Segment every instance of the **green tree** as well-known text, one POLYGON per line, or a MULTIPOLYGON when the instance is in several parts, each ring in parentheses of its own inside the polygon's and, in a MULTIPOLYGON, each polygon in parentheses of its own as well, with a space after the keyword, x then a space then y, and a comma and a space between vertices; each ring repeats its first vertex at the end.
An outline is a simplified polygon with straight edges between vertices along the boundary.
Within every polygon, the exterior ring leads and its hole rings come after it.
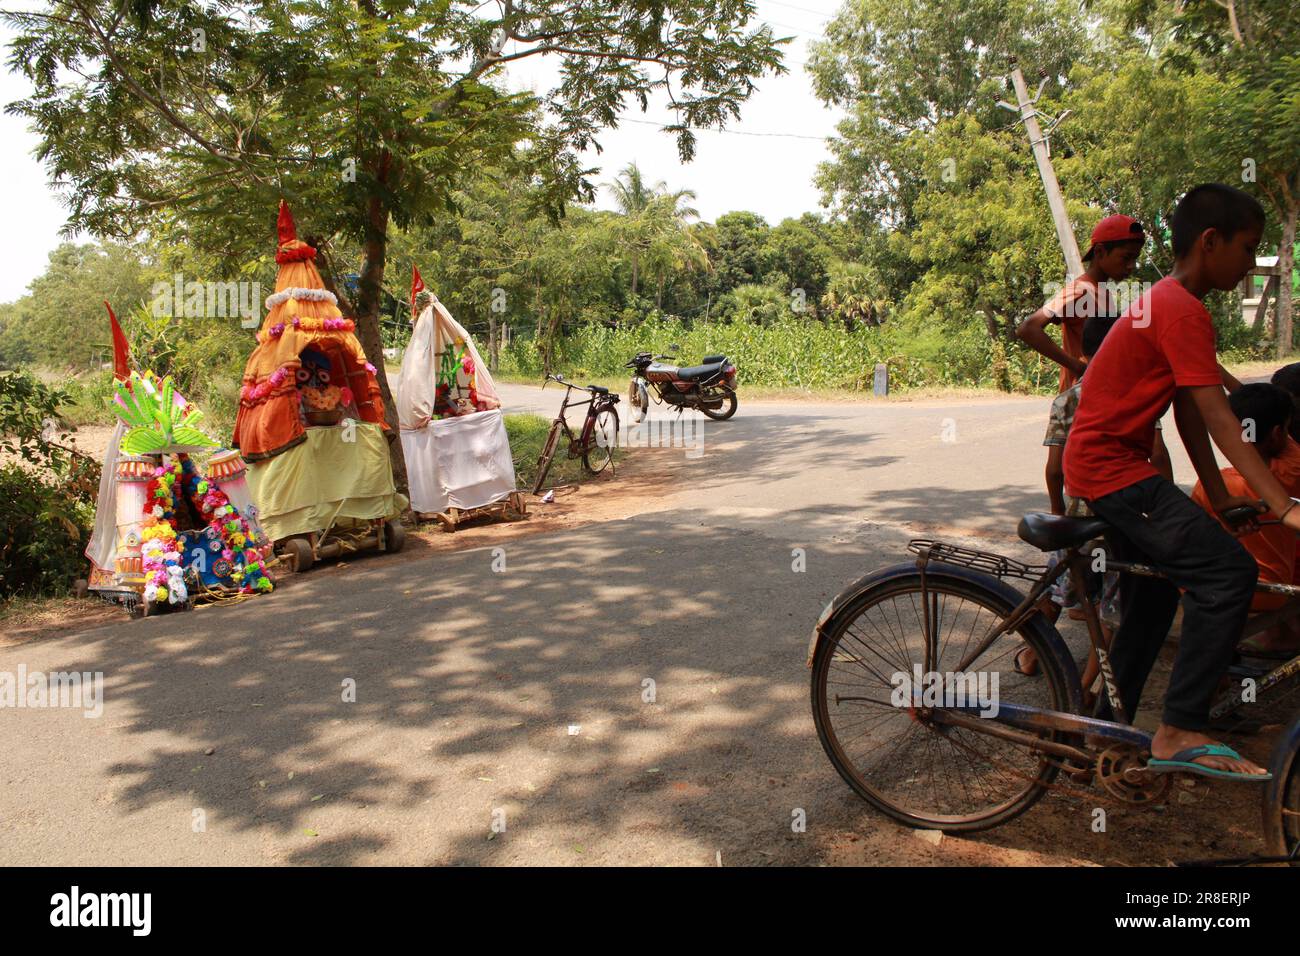
POLYGON ((719 216, 714 226, 713 257, 718 292, 726 293, 740 285, 761 282, 770 265, 766 255, 766 245, 770 227, 764 218, 754 212, 736 211, 719 216))
POLYGON ((111 343, 104 301, 108 300, 121 315, 150 300, 152 284, 163 276, 146 258, 146 251, 137 246, 112 241, 101 244, 62 243, 51 252, 45 272, 30 283, 28 294, 12 305, 0 322, 0 359, 7 363, 34 362, 51 366, 86 368, 96 362, 111 360, 111 343))
POLYGON ((1290 0, 1129 0, 1123 5, 1131 25, 1163 40, 1163 60, 1188 75, 1207 74, 1214 82, 1206 88, 1200 120, 1207 134, 1206 159, 1221 172, 1219 177, 1259 193, 1276 222, 1269 234, 1278 241, 1280 281, 1276 314, 1277 356, 1289 355, 1293 348, 1293 292, 1292 275, 1300 205, 1300 5, 1290 0))
MULTIPOLYGON (((503 161, 520 141, 529 140, 533 171, 557 213, 567 197, 592 195, 576 152, 596 143, 599 129, 614 123, 624 103, 667 89, 680 119, 670 127, 684 161, 694 153, 693 127, 718 127, 736 116, 760 75, 781 70, 779 46, 768 26, 751 27, 753 4, 731 0, 539 0, 523 9, 512 0, 478 3, 467 0, 302 0, 288 5, 262 0, 195 5, 186 0, 148 0, 127 4, 100 0, 59 0, 38 11, 5 14, 17 31, 8 65, 32 81, 34 94, 8 109, 29 120, 40 139, 39 156, 66 191, 71 213, 67 227, 100 236, 135 235, 163 224, 201 246, 242 262, 265 253, 278 197, 296 206, 304 235, 321 241, 326 278, 341 293, 339 254, 357 250, 359 290, 355 304, 342 297, 372 363, 383 369, 379 320, 391 225, 428 224, 447 210, 450 195, 480 168, 503 161), (505 92, 491 83, 508 62, 548 54, 559 60, 561 81, 543 100, 505 92), (548 113, 544 126, 535 120, 540 107, 548 113)), ((378 377, 386 400, 391 397, 383 371, 378 377)))
POLYGON ((819 170, 819 185, 835 208, 853 219, 864 234, 881 221, 898 228, 910 228, 912 210, 930 174, 909 165, 908 137, 960 116, 973 118, 983 130, 1007 125, 1007 117, 995 104, 1006 95, 1006 78, 1012 57, 1048 76, 1064 76, 1088 47, 1086 25, 1072 0, 860 0, 846 5, 826 27, 826 40, 814 44, 809 66, 818 97, 848 111, 831 146, 832 159, 819 170))

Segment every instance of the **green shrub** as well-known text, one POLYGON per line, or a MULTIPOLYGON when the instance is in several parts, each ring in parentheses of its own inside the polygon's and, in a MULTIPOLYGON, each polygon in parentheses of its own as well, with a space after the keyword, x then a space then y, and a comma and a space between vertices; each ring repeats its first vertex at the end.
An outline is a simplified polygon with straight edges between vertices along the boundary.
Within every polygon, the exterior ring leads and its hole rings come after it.
MULTIPOLYGON (((93 521, 94 505, 86 502, 77 479, 44 474, 13 464, 0 466, 0 600, 20 595, 40 595, 66 592, 76 578, 85 576, 88 565, 83 553, 93 521)), ((82 482, 91 483, 88 473, 82 482)))
POLYGON ((84 550, 92 523, 99 478, 99 465, 65 446, 66 435, 58 426, 58 409, 71 399, 65 391, 48 386, 26 371, 0 373, 0 452, 6 460, 0 467, 0 599, 64 591, 85 569, 84 550))
MULTIPOLYGON (((709 353, 724 352, 737 364, 742 386, 870 390, 876 363, 883 362, 889 366, 892 388, 904 390, 936 386, 975 386, 1027 392, 1055 390, 1056 367, 1017 342, 993 341, 980 321, 954 335, 945 329, 908 330, 889 323, 846 331, 842 325, 786 316, 765 326, 744 322, 685 323, 677 318, 651 319, 633 328, 583 326, 565 335, 555 346, 555 369, 573 377, 611 378, 626 374, 623 366, 638 350, 661 351, 671 343, 680 343, 682 363, 693 363, 709 353)), ((540 356, 532 339, 520 333, 501 354, 501 370, 504 374, 540 380, 543 374, 540 356)))

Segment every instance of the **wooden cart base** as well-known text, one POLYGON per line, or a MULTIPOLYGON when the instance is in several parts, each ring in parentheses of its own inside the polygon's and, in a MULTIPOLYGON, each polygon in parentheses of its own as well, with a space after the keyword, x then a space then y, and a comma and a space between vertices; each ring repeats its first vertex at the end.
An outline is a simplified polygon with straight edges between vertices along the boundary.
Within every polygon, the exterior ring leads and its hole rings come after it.
POLYGON ((434 520, 438 522, 444 531, 453 532, 462 525, 485 517, 502 520, 518 520, 526 517, 527 509, 526 499, 521 491, 514 491, 500 501, 476 508, 467 509, 453 508, 430 515, 424 514, 416 515, 421 521, 434 520))
POLYGON ((342 531, 333 526, 325 532, 304 534, 278 540, 274 546, 296 573, 303 573, 322 560, 341 557, 354 552, 370 550, 392 553, 402 550, 405 540, 405 529, 399 518, 370 520, 363 525, 342 531))

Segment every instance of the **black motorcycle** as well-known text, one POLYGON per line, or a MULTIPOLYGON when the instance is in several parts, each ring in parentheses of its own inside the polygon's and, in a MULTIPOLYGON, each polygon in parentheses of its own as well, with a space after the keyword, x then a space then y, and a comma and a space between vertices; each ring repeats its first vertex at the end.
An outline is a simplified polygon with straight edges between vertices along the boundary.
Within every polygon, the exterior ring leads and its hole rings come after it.
POLYGON ((679 346, 671 345, 668 354, 654 356, 648 352, 639 353, 624 366, 633 370, 629 393, 633 422, 640 422, 647 416, 652 395, 656 402, 680 408, 698 409, 710 419, 721 421, 731 418, 737 410, 736 367, 725 355, 706 356, 699 365, 683 367, 676 364, 679 346))

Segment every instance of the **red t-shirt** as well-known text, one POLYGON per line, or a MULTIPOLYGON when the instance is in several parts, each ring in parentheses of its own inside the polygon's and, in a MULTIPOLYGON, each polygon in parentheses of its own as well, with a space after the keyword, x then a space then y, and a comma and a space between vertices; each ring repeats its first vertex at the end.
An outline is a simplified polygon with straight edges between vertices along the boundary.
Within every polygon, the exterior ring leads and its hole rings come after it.
MULTIPOLYGON (((1066 283, 1043 307, 1048 314, 1060 320, 1061 328, 1061 349, 1074 359, 1083 359, 1082 332, 1087 319, 1095 315, 1111 315, 1112 304, 1110 295, 1104 287, 1098 287, 1088 275, 1084 274, 1066 283)), ((1062 393, 1074 385, 1078 379, 1072 371, 1062 366, 1060 370, 1058 393, 1062 393)))
POLYGON ((1167 409, 1177 388, 1221 384, 1211 318, 1202 303, 1173 278, 1164 278, 1126 311, 1110 330, 1086 371, 1086 382, 1062 459, 1067 493, 1092 501, 1158 474, 1150 462, 1156 422, 1167 409))

